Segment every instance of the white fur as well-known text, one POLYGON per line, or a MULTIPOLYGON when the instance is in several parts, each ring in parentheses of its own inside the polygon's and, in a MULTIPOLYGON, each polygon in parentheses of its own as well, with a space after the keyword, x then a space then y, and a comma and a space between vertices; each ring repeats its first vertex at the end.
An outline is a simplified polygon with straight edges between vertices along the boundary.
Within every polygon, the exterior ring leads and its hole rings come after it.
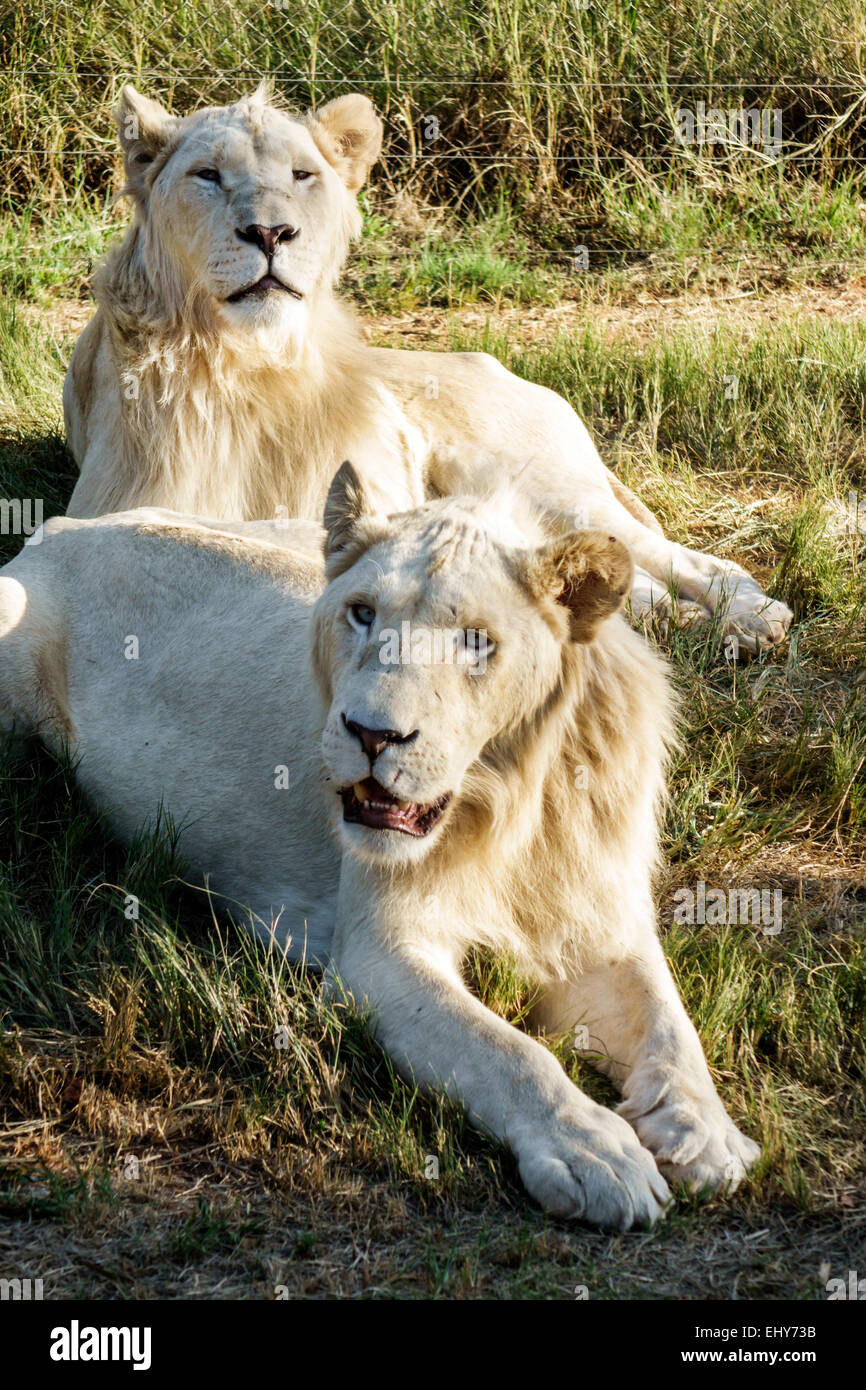
POLYGON ((683 620, 703 621, 721 607, 719 628, 750 651, 782 641, 793 616, 784 604, 770 600, 738 565, 671 543, 639 500, 604 467, 585 428, 569 405, 552 391, 517 378, 487 354, 398 351, 367 347, 333 290, 360 220, 354 196, 379 152, 381 125, 366 97, 347 95, 300 119, 271 106, 262 92, 233 106, 203 109, 181 119, 127 87, 117 111, 135 222, 95 279, 98 313, 77 343, 63 395, 68 437, 81 471, 68 513, 81 518, 147 504, 231 520, 283 515, 319 520, 329 481, 342 460, 350 457, 389 509, 414 504, 426 495, 488 495, 505 483, 542 511, 549 529, 599 528, 618 536, 661 591, 674 579, 683 620), (273 270, 304 297, 275 292, 262 299, 231 303, 229 297, 267 271, 267 257, 238 234, 249 224, 294 226, 298 234, 274 254, 273 270), (195 172, 209 166, 219 171, 221 184, 202 182, 195 172))
POLYGON ((291 954, 328 967, 329 989, 349 991, 399 1069, 423 1085, 440 1088, 465 1105, 472 1121, 512 1147, 528 1191, 547 1209, 618 1230, 657 1219, 670 1196, 662 1173, 696 1186, 733 1187, 756 1156, 757 1146, 738 1132, 721 1105, 656 936, 651 883, 665 758, 672 734, 670 694, 663 665, 616 612, 628 590, 632 566, 623 545, 593 530, 541 545, 537 528, 476 501, 447 499, 388 520, 356 479, 341 470, 329 499, 328 586, 310 524, 224 526, 155 510, 47 523, 41 546, 27 547, 0 575, 0 724, 70 748, 83 786, 127 842, 163 805, 181 830, 180 848, 192 880, 208 880, 217 901, 291 954), (544 1045, 490 1013, 465 987, 459 966, 474 944, 512 952, 540 987, 536 1026, 557 1031, 580 1024, 625 1098, 617 1114, 580 1093, 544 1045), (382 668, 377 645, 383 626, 403 622, 484 627, 496 647, 483 675, 452 665, 382 668), (342 823, 338 790, 372 768, 379 781, 424 804, 451 791, 448 812, 425 840, 342 823), (414 735, 369 760, 342 718, 414 735), (365 636, 348 610, 360 601, 376 612, 365 636), (274 785, 281 766, 289 767, 289 790, 274 785), (127 660, 130 635, 138 639, 138 659, 127 660))

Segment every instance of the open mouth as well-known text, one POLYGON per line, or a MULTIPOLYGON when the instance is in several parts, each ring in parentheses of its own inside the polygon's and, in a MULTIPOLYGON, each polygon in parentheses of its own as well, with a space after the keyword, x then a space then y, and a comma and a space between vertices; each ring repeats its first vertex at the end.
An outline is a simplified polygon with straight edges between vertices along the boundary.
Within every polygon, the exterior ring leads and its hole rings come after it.
POLYGON ((340 790, 343 806, 343 818, 345 822, 362 824, 370 828, 393 830, 417 837, 423 837, 429 834, 441 818, 452 798, 452 793, 447 793, 436 801, 425 805, 398 799, 371 777, 340 790))
POLYGON ((273 292, 284 292, 301 301, 303 294, 268 273, 254 283, 228 296, 227 302, 234 303, 248 297, 262 298, 273 292))

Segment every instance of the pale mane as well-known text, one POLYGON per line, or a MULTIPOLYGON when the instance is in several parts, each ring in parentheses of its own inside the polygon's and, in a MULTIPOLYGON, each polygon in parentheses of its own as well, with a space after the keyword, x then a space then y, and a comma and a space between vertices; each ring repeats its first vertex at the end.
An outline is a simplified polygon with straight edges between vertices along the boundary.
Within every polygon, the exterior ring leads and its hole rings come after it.
POLYGON ((113 470, 105 475, 99 512, 128 509, 157 497, 169 498, 174 509, 207 512, 211 498, 219 496, 225 516, 273 516, 276 498, 290 516, 315 515, 330 478, 337 444, 381 415, 380 391, 366 369, 363 341, 351 312, 334 297, 324 297, 315 308, 316 321, 293 357, 277 356, 233 336, 216 320, 206 295, 187 294, 176 314, 166 312, 164 290, 158 300, 137 261, 140 228, 136 225, 103 265, 94 281, 94 293, 118 368, 124 399, 124 428, 113 470), (306 468, 288 468, 287 453, 306 460, 306 468))

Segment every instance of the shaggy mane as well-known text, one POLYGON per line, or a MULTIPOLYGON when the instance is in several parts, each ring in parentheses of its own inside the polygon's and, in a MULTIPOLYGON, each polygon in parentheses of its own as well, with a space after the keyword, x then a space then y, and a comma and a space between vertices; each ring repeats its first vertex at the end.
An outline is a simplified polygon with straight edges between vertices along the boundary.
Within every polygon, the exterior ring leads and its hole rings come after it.
POLYGON ((279 357, 234 337, 216 319, 205 295, 189 292, 175 316, 158 307, 135 254, 140 229, 136 226, 103 265, 94 282, 94 293, 119 371, 124 397, 123 454, 105 485, 97 510, 104 512, 142 505, 159 495, 175 510, 209 514, 211 497, 220 496, 222 514, 264 517, 274 515, 274 497, 280 497, 289 517, 319 513, 332 471, 336 442, 371 428, 381 410, 379 389, 366 368, 363 339, 351 312, 333 297, 316 308, 316 318, 294 358, 279 357), (238 468, 238 459, 255 460, 245 471, 238 468))

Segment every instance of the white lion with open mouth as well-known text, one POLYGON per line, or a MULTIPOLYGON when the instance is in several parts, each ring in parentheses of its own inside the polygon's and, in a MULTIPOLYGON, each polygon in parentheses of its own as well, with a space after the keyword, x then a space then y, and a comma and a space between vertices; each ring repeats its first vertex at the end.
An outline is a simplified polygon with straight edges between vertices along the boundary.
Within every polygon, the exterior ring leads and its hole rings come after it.
POLYGON ((67 435, 81 472, 68 513, 81 518, 148 504, 228 520, 283 516, 318 520, 330 480, 343 457, 352 458, 373 496, 388 510, 408 508, 437 495, 484 495, 505 481, 544 514, 550 532, 598 528, 619 536, 637 564, 632 600, 639 615, 675 613, 682 623, 706 622, 719 609, 719 629, 753 651, 782 641, 793 616, 783 603, 769 599, 742 567, 669 541, 648 509, 604 467, 581 421, 561 396, 509 373, 489 354, 389 350, 369 347, 333 290, 361 221, 356 196, 380 150, 383 127, 367 97, 344 95, 300 119, 274 107, 263 90, 231 106, 201 109, 181 118, 126 86, 116 113, 135 222, 94 279, 98 311, 75 347, 64 391, 67 435))
POLYGON ((188 869, 294 956, 318 961, 370 1010, 374 1034, 403 1073, 464 1103, 472 1122, 511 1146, 528 1191, 549 1210, 620 1230, 657 1219, 669 1198, 665 1177, 716 1190, 735 1186, 759 1152, 726 1115, 661 950, 651 886, 672 714, 665 666, 619 613, 632 581, 632 561, 621 541, 593 528, 550 540, 504 502, 447 498, 391 518, 377 509, 351 465, 335 478, 326 510, 326 585, 321 563, 321 532, 305 523, 213 525, 155 510, 47 523, 42 545, 26 547, 0 574, 0 725, 70 748, 81 783, 126 841, 163 806, 180 828, 180 850, 188 869), (575 1086, 550 1051, 488 1010, 465 986, 460 965, 475 944, 513 953, 540 990, 535 1024, 555 1032, 582 1026, 586 1046, 623 1091, 618 1114, 595 1103, 575 1086), (381 638, 404 624, 466 633, 466 660, 385 662, 381 638))

